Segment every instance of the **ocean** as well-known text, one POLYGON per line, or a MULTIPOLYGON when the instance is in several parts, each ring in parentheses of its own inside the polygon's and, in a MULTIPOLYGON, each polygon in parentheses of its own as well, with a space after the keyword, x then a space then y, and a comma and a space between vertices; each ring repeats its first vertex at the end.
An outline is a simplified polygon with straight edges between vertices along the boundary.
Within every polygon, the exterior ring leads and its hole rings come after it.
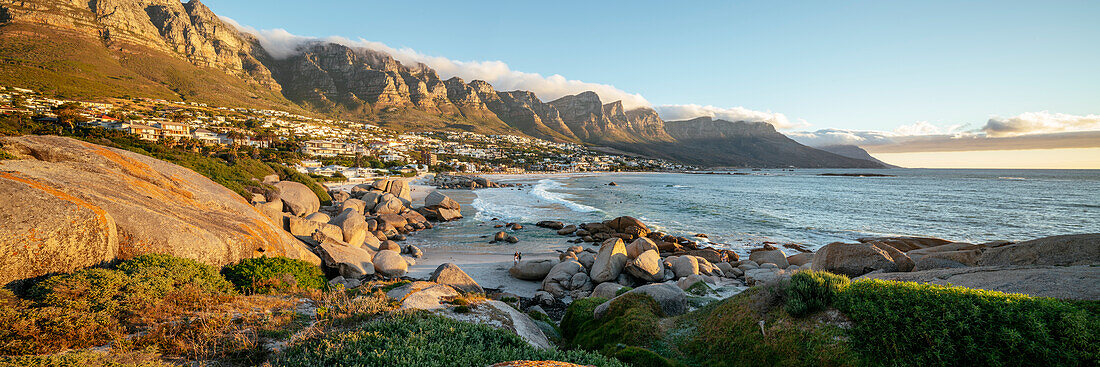
POLYGON ((540 220, 559 220, 569 224, 604 220, 623 215, 636 216, 656 230, 691 238, 702 233, 708 238, 694 238, 712 246, 732 249, 743 254, 765 242, 794 243, 815 249, 835 241, 852 241, 859 237, 904 235, 937 237, 955 241, 978 243, 996 240, 1020 241, 1060 234, 1100 232, 1100 170, 1023 170, 901 169, 875 170, 802 169, 794 170, 743 170, 730 174, 637 173, 489 176, 495 181, 527 184, 523 187, 444 192, 464 204, 465 219, 417 235, 410 240, 419 245, 472 253, 524 251, 544 252, 564 248, 571 237, 558 236, 549 230, 533 227, 540 220), (519 244, 489 244, 487 237, 496 232, 493 220, 522 223, 526 228, 518 232, 519 244), (893 177, 821 176, 825 173, 872 173, 893 177))

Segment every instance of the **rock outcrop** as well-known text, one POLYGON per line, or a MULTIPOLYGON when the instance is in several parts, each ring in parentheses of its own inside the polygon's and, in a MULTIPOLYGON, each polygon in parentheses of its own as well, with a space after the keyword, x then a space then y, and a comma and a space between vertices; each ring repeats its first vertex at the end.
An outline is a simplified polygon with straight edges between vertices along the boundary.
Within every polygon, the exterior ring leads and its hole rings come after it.
POLYGON ((1049 297, 1067 299, 1100 300, 1100 267, 1087 265, 1071 266, 1050 266, 1030 265, 1028 266, 988 266, 964 267, 907 272, 868 274, 860 278, 868 278, 926 283, 974 288, 1010 293, 1020 293, 1040 297, 1049 297))
POLYGON ((0 191, 10 195, 0 202, 4 219, 2 246, 6 254, 0 262, 3 269, 1 283, 149 253, 165 253, 218 266, 261 255, 292 257, 319 264, 321 260, 303 244, 274 224, 239 195, 190 170, 143 155, 66 138, 50 136, 21 136, 0 139, 4 151, 18 159, 0 161, 0 191))

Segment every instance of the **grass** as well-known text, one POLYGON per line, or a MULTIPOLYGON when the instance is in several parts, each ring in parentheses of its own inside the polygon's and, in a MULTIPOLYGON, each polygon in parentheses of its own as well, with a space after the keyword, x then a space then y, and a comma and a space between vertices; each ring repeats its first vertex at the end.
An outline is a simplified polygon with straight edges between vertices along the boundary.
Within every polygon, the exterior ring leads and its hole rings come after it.
POLYGON ((460 322, 441 317, 416 314, 395 314, 361 324, 344 332, 332 333, 299 343, 272 360, 272 366, 316 366, 320 365, 418 367, 445 366, 485 366, 501 362, 516 360, 552 360, 599 366, 624 366, 617 360, 588 352, 576 351, 541 350, 534 348, 515 334, 488 326, 460 322))
POLYGON ((282 257, 262 257, 258 258, 245 259, 236 264, 224 267, 221 272, 239 291, 248 294, 260 294, 283 293, 304 289, 322 289, 327 285, 324 275, 319 267, 304 261, 282 257))

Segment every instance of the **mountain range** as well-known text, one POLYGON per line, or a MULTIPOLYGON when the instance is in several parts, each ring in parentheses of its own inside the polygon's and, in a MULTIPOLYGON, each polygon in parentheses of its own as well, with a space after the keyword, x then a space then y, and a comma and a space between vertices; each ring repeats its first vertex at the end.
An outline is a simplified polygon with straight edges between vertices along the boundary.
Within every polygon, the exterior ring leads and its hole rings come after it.
POLYGON ((782 135, 768 123, 716 120, 705 117, 682 121, 663 121, 651 107, 626 110, 620 101, 602 101, 595 92, 585 92, 545 102, 529 91, 499 91, 483 80, 443 79, 425 64, 405 65, 384 52, 322 41, 303 44, 289 55, 272 56, 255 37, 225 22, 199 1, 155 0, 0 0, 0 84, 31 88, 68 98, 147 97, 270 108, 367 121, 396 130, 413 131, 448 129, 482 133, 524 135, 559 142, 569 142, 704 166, 743 167, 837 167, 880 168, 885 166, 873 158, 838 154, 805 146, 782 135))

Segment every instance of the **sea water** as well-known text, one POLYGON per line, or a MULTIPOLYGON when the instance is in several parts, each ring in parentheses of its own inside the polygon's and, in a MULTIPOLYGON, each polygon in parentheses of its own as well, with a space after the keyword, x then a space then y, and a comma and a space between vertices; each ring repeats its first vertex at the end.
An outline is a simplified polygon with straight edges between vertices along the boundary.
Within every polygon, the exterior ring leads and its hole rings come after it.
POLYGON ((742 253, 765 242, 794 243, 813 249, 835 241, 851 241, 864 236, 928 236, 973 243, 997 240, 1022 241, 1051 235, 1100 232, 1100 170, 954 170, 908 169, 870 170, 802 169, 793 171, 783 170, 737 171, 726 174, 643 173, 544 175, 489 177, 495 181, 527 184, 520 188, 484 189, 466 193, 448 192, 465 198, 464 219, 416 236, 415 244, 476 252, 540 251, 565 248, 568 239, 532 225, 540 220, 558 220, 570 224, 600 221, 623 215, 636 216, 656 230, 687 237, 742 253), (516 234, 522 241, 518 244, 489 244, 486 238, 498 230, 492 225, 503 222, 517 222, 527 227, 516 234), (822 176, 826 173, 867 173, 892 177, 822 176))

